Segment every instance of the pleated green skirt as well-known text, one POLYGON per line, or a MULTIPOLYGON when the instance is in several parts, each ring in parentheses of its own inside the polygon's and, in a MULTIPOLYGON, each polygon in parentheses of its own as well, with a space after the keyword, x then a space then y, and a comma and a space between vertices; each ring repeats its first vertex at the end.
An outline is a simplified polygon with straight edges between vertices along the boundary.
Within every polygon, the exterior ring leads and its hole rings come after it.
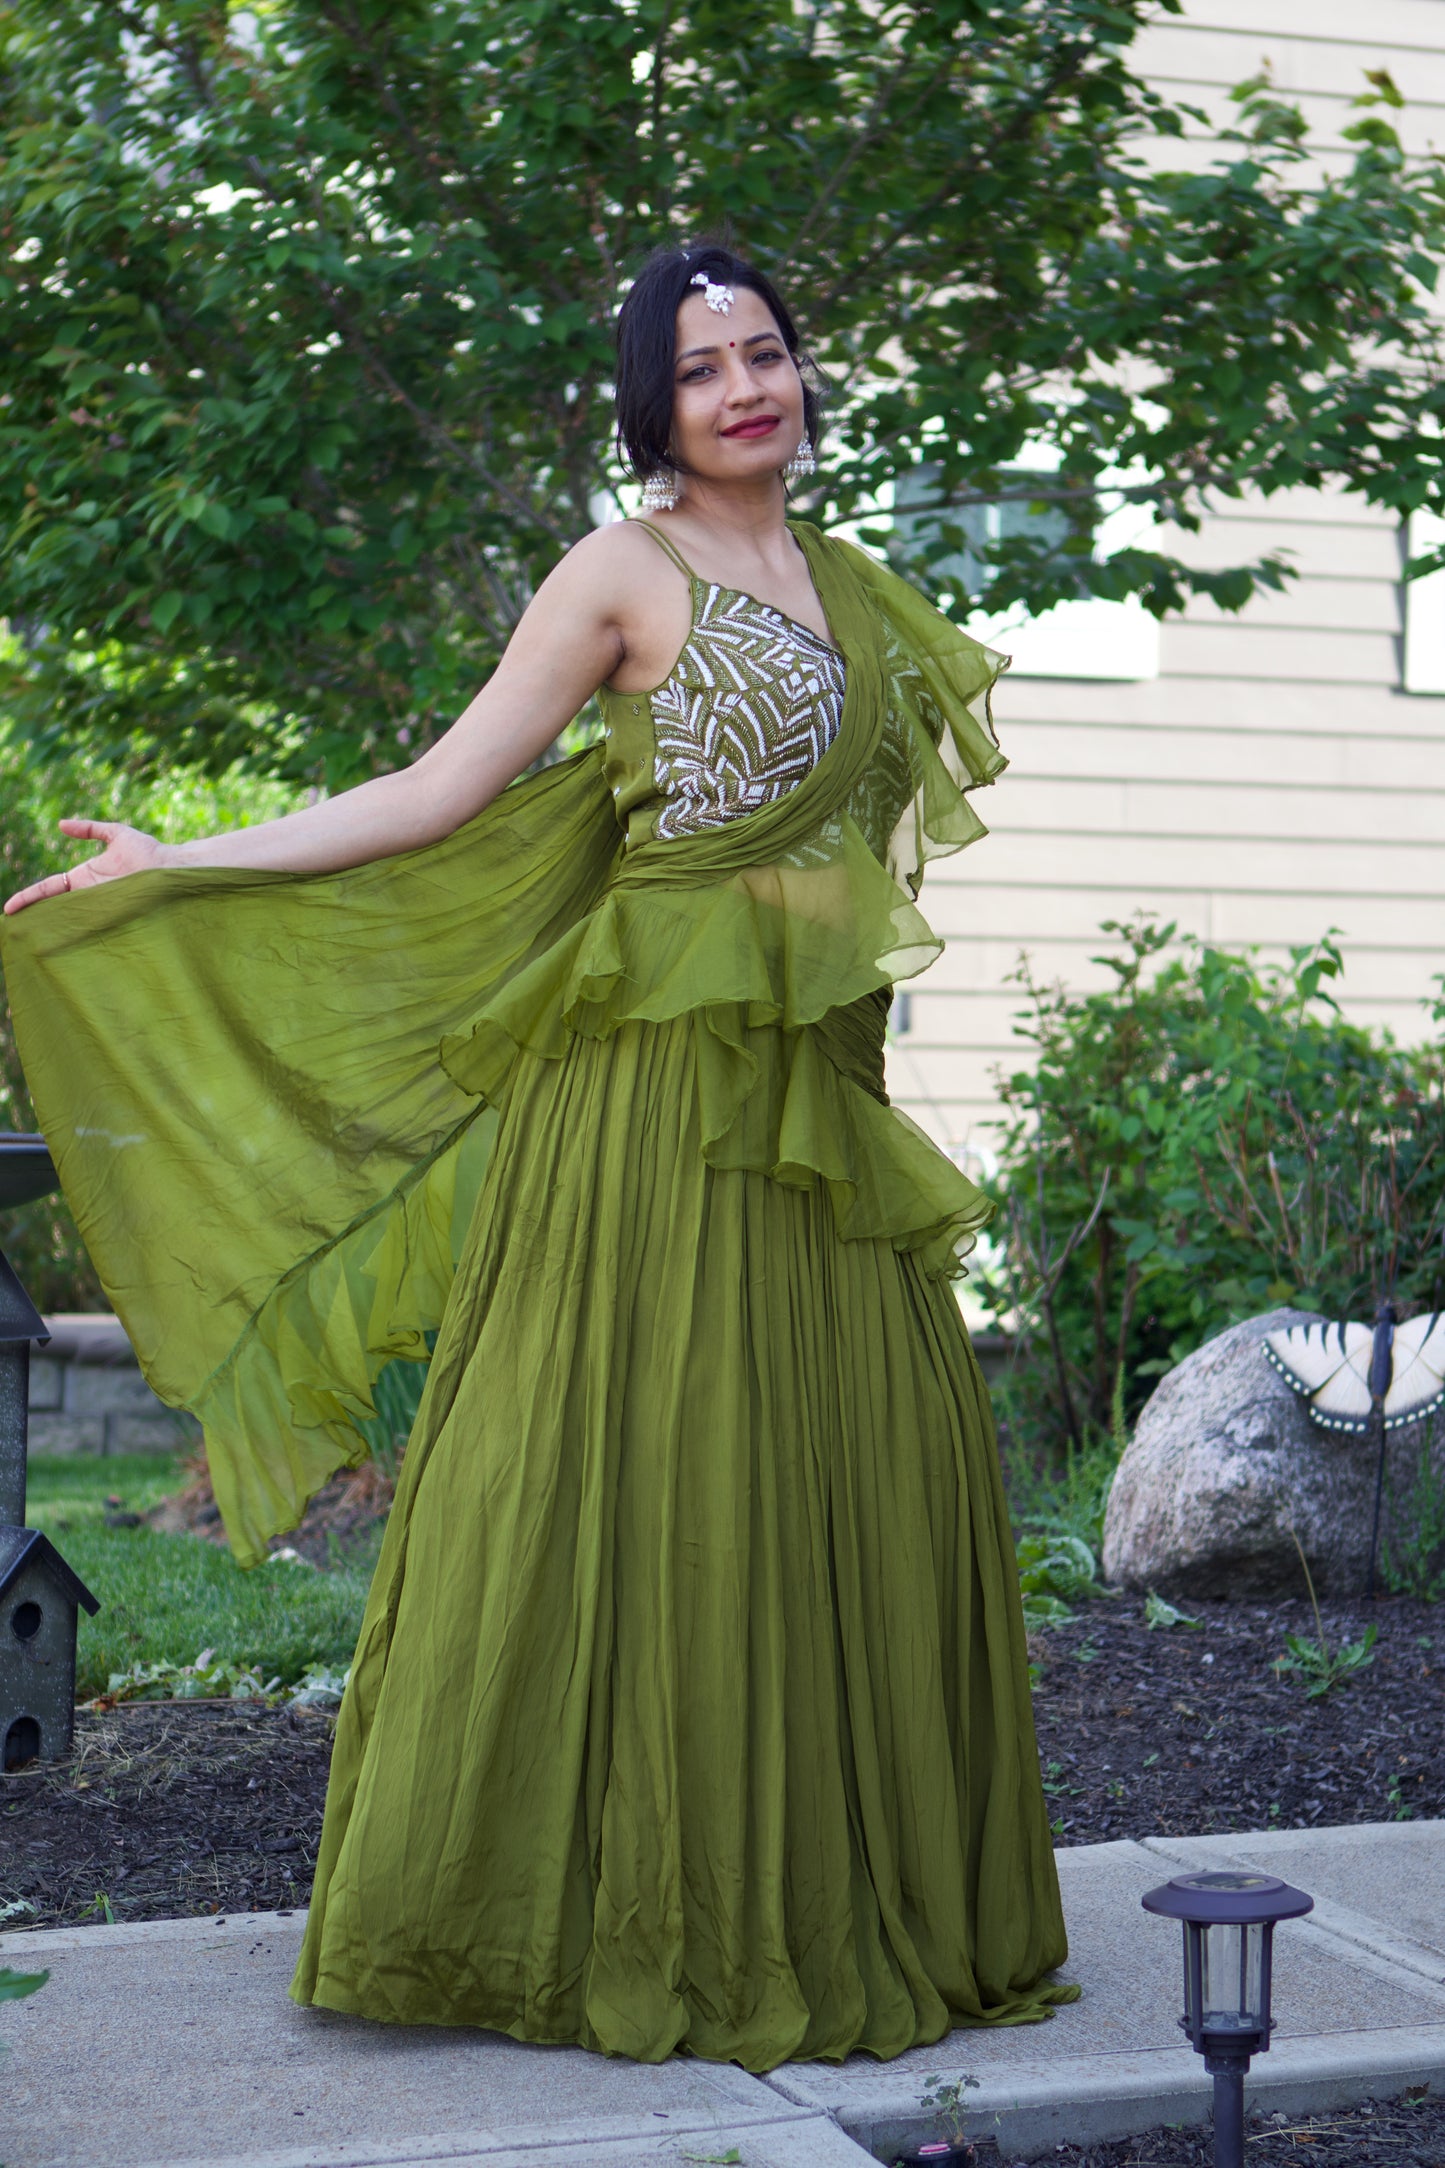
POLYGON ((699 1133, 696 1016, 575 1038, 561 1060, 521 1053, 434 1357, 382 1553, 338 1730, 314 1899, 294 1996, 391 2022, 471 2025, 653 2061, 680 2050, 764 2071, 789 2058, 894 2055, 960 2025, 1038 2020, 1078 1991, 1045 1978, 1067 1953, 1030 1710, 1023 1628, 988 1402, 950 1286, 888 1240, 841 1239, 826 1189, 707 1163, 699 1133))

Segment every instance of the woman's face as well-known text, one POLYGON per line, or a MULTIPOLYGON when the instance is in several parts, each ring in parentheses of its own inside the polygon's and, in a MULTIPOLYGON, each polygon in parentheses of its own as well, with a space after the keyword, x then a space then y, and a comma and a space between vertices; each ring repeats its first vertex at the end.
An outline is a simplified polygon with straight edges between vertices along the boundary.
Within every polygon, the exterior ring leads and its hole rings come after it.
POLYGON ((671 447, 679 467, 706 480, 747 481, 778 473, 797 449, 804 432, 803 387, 799 372, 763 299, 749 288, 739 287, 727 316, 710 309, 701 290, 685 299, 678 310, 671 447))

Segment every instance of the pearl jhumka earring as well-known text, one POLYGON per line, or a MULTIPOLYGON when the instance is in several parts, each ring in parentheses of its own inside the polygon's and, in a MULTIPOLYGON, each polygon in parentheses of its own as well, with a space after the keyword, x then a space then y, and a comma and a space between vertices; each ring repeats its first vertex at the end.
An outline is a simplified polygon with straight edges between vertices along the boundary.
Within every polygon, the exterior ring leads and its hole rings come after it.
POLYGON ((644 482, 642 493, 642 506, 645 513, 668 512, 675 509, 679 496, 678 477, 674 469, 664 467, 649 475, 644 482))

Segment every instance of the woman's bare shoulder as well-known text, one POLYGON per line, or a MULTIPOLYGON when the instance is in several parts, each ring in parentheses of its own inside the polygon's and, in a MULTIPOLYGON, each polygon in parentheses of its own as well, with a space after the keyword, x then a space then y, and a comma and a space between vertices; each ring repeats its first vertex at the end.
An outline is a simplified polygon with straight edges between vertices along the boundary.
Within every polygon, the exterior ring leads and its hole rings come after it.
POLYGON ((539 591, 550 625, 573 628, 584 622, 612 634, 621 648, 606 680, 619 692, 660 683, 675 661, 691 624, 692 602, 688 581, 638 521, 618 521, 597 529, 575 543, 539 591))
POLYGON ((618 628, 631 621, 646 603, 650 583, 655 594, 657 546, 628 522, 618 522, 594 530, 571 545, 540 584, 527 615, 553 633, 559 623, 618 628))
POLYGON ((611 522, 592 531, 573 546, 562 561, 572 574, 569 584, 578 589, 585 584, 599 593, 613 593, 626 606, 653 587, 664 552, 645 530, 643 521, 629 519, 611 522))

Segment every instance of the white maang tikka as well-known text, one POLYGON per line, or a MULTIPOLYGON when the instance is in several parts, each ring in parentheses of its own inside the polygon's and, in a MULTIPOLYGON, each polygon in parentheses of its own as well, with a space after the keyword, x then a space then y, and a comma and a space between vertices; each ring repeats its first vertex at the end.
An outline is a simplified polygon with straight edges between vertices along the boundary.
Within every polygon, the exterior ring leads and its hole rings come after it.
POLYGON ((725 316, 729 314, 736 299, 734 289, 728 285, 711 281, 705 273, 699 272, 690 279, 690 285, 703 287, 705 303, 710 310, 725 316))

